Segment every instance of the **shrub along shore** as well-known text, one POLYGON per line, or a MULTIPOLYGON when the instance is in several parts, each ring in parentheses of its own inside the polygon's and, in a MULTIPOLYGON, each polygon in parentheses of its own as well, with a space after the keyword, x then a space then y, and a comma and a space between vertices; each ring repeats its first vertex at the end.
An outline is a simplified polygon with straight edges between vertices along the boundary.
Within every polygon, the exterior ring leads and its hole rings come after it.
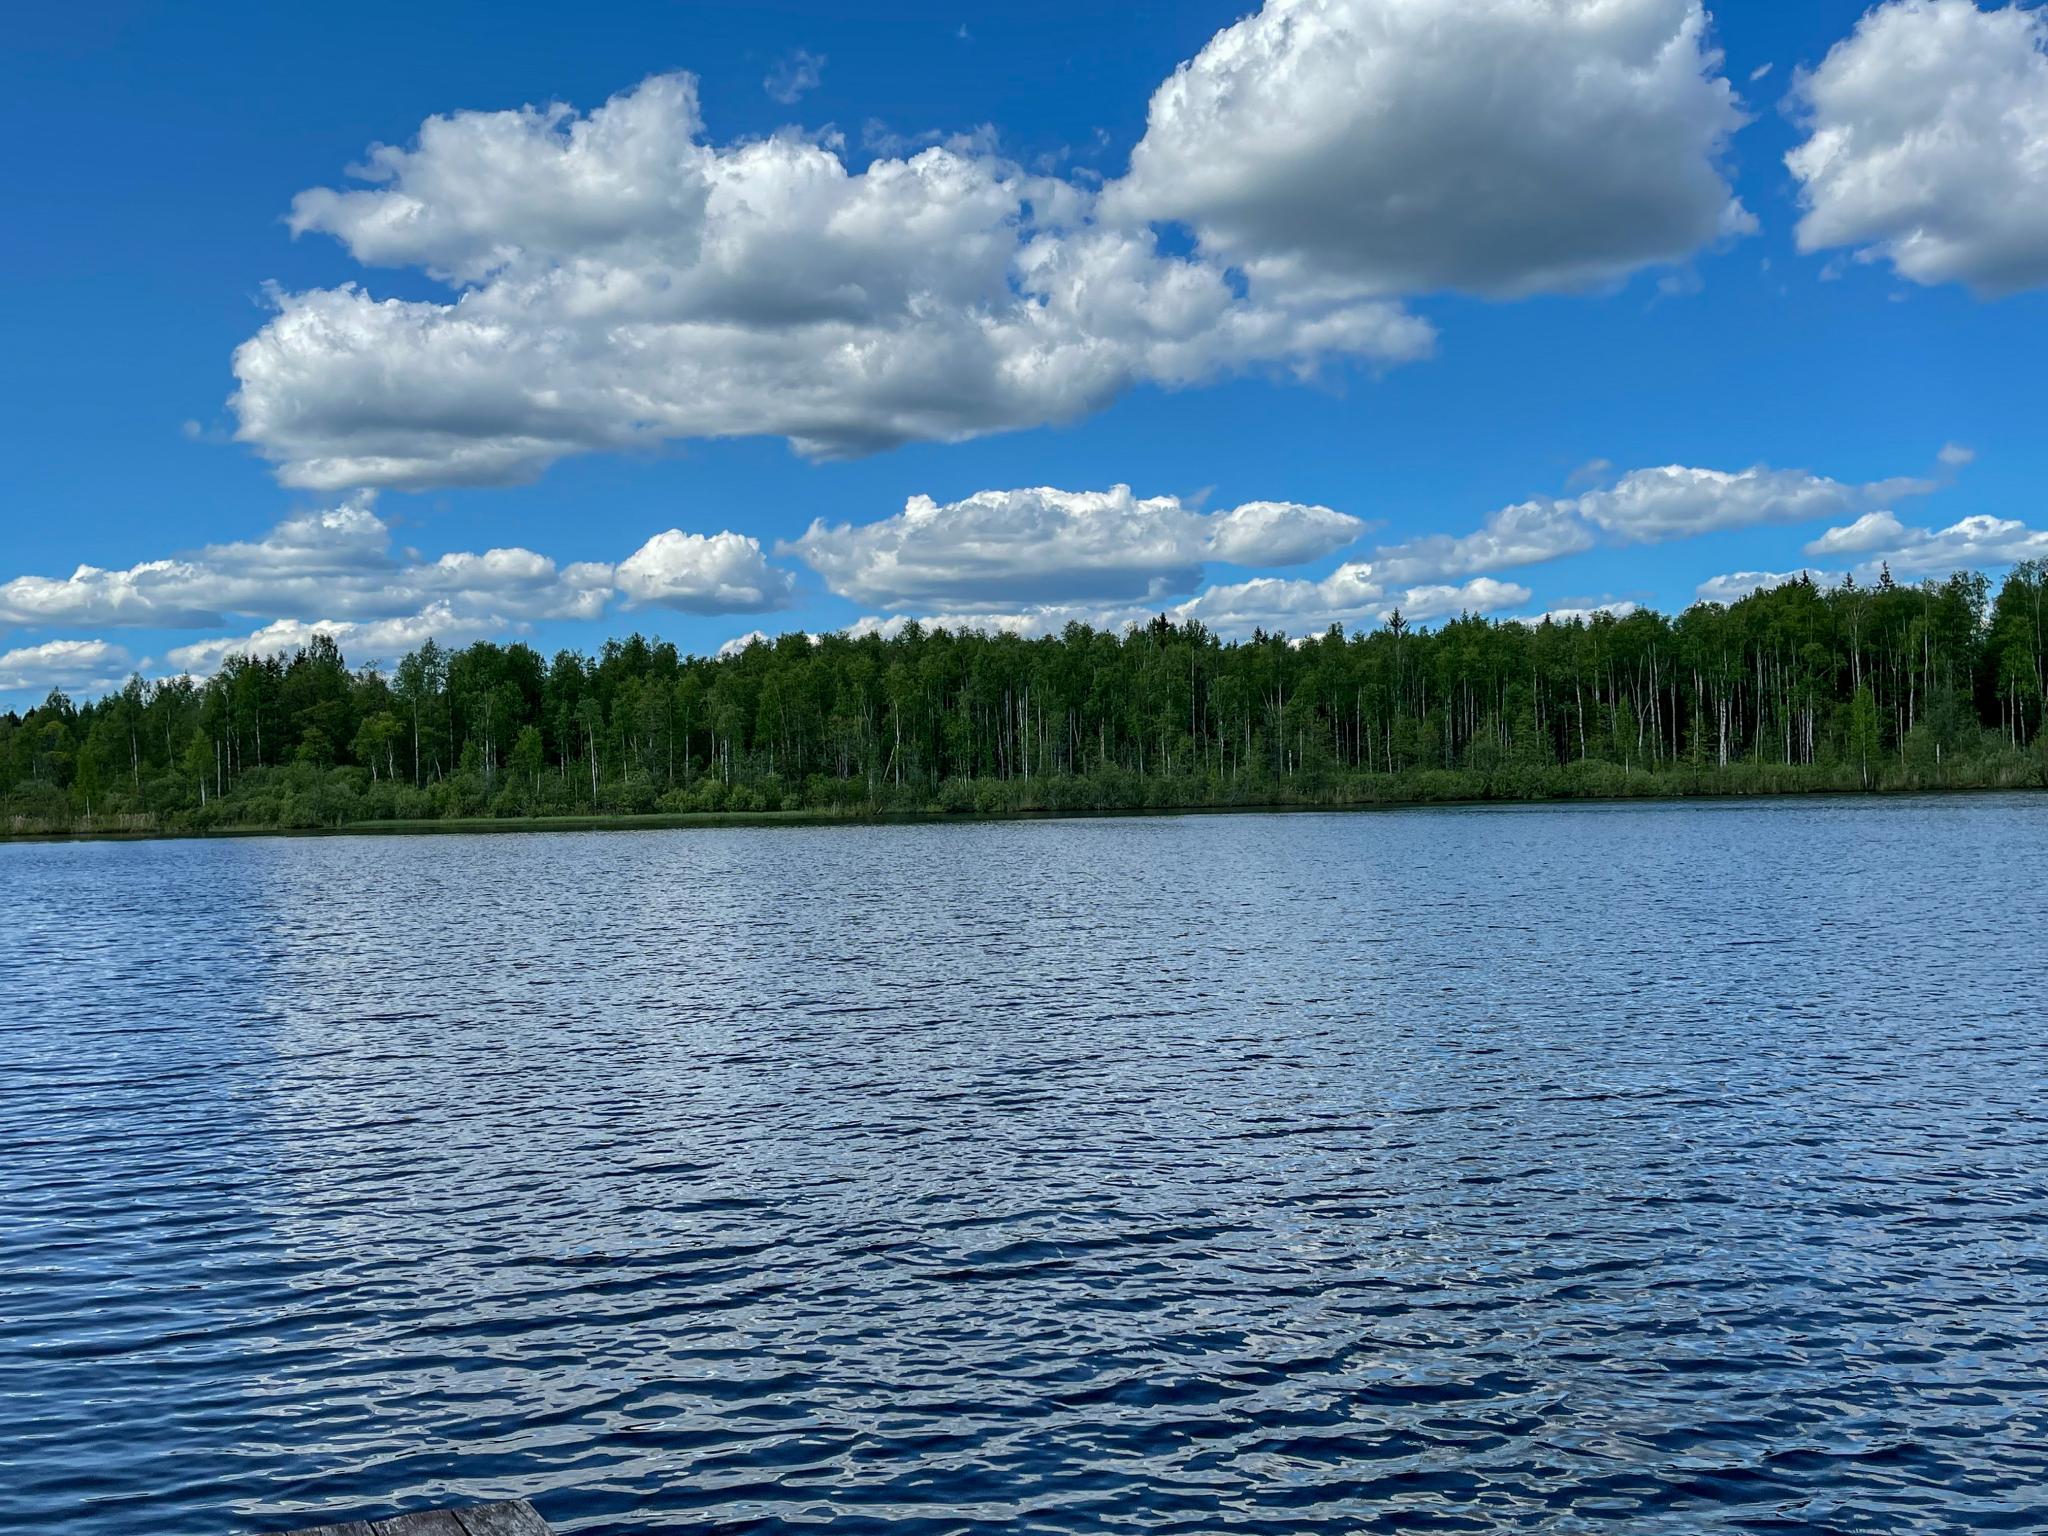
POLYGON ((1966 762, 1927 779, 1911 772, 1891 773, 1866 788, 1856 774, 1822 769, 1755 769, 1747 765, 1687 772, 1631 772, 1603 764, 1485 775, 1448 770, 1287 783, 1249 781, 1233 786, 1113 775, 1055 782, 948 781, 933 802, 914 804, 896 796, 785 808, 744 795, 732 809, 571 812, 498 808, 484 814, 382 814, 406 808, 357 798, 344 770, 338 783, 302 766, 264 771, 267 779, 208 817, 127 813, 55 820, 16 815, 0 832, 0 838, 134 838, 279 834, 570 831, 913 822, 955 819, 1027 819, 1148 814, 1285 813, 1290 811, 1396 809, 1432 806, 1641 802, 1655 800, 1980 792, 2048 787, 2048 761, 2000 756, 1966 762))
POLYGON ((141 681, 86 705, 57 694, 25 714, 0 714, 0 833, 130 835, 378 826, 575 825, 1315 807, 2026 787, 2047 784, 2048 576, 2039 564, 2016 567, 1993 598, 1986 577, 1819 588, 1807 580, 1670 617, 1642 610, 1530 623, 1468 617, 1425 631, 1394 617, 1372 632, 1223 642, 1199 626, 1158 621, 1117 634, 1078 626, 1040 640, 906 625, 892 635, 788 636, 708 659, 635 635, 587 655, 484 642, 454 651, 429 643, 391 667, 351 665, 325 636, 289 656, 232 658, 214 678, 141 681))

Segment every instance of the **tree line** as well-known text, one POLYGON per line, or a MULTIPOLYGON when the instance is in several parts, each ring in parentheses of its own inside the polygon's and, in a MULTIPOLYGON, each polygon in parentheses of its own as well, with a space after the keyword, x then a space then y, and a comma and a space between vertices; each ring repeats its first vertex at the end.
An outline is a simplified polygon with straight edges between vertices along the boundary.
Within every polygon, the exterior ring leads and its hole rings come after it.
POLYGON ((1156 621, 1115 634, 1078 625, 1042 639, 908 624, 891 636, 788 635, 711 658, 635 634, 590 655, 484 642, 453 650, 429 642, 391 667, 351 666, 325 635, 291 655, 231 657, 213 678, 142 681, 83 705, 55 692, 29 712, 0 714, 0 812, 13 832, 293 827, 467 817, 809 810, 842 814, 1057 810, 2003 785, 2047 782, 2048 566, 2014 568, 1995 595, 1984 575, 1821 587, 1804 579, 1725 605, 1526 623, 1469 616, 1426 629, 1395 616, 1370 632, 1222 641, 1199 625, 1156 621))

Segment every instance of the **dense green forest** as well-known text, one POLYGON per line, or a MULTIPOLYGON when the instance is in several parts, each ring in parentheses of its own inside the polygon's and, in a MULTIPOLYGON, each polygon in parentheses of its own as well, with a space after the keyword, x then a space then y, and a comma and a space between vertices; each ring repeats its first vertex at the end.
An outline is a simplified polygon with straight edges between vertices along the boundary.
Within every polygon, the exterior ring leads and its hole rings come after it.
POLYGON ((1424 631, 1395 618, 1369 633, 1229 642, 1164 620, 1117 635, 1077 626, 1041 640, 909 626, 893 638, 789 635, 722 658, 693 657, 640 636, 546 659, 524 644, 421 648, 390 671, 350 667, 324 637, 291 657, 233 659, 211 680, 141 681, 83 706, 56 693, 26 715, 0 715, 0 811, 12 832, 297 828, 464 817, 802 810, 840 815, 1421 801, 2021 785, 2048 782, 2048 734, 2042 730, 2048 567, 2016 568, 1993 599, 1984 576, 1821 589, 1805 581, 1669 618, 1649 611, 1533 625, 1469 617, 1424 631))

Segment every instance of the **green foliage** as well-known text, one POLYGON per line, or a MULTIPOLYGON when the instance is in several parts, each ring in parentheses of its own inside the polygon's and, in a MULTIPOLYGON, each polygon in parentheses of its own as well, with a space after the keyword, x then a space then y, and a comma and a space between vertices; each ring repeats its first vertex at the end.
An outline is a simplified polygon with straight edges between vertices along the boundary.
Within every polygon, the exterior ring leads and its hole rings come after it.
POLYGON ((1427 631, 1401 620, 1371 632, 1221 643, 1200 626, 1157 622, 1116 635, 1077 625, 1038 641, 909 625, 893 638, 789 635, 722 658, 690 657, 636 634, 588 656, 485 643, 450 652, 430 642, 384 674, 355 670, 324 635, 291 657, 232 657, 212 680, 141 683, 82 707, 58 693, 24 715, 0 715, 0 829, 308 827, 460 817, 802 812, 995 814, 1253 805, 1351 805, 2047 782, 2048 578, 2030 564, 2013 570, 1993 602, 1982 577, 1822 591, 1807 581, 1670 618, 1647 612, 1536 625, 1466 617, 1427 631))
POLYGON ((521 728, 510 755, 509 770, 522 786, 530 786, 537 796, 539 790, 539 782, 545 759, 545 750, 542 735, 537 726, 529 724, 521 728))
POLYGON ((320 726, 309 724, 303 729, 295 756, 297 762, 311 766, 324 767, 331 765, 334 760, 334 749, 328 735, 320 726))

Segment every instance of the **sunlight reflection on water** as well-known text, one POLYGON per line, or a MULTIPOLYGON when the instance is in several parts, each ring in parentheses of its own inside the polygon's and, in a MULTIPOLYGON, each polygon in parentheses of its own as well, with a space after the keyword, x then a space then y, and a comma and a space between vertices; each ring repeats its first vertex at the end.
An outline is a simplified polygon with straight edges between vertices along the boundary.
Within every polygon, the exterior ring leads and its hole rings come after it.
POLYGON ((526 1495, 564 1532, 790 1529, 830 1521, 836 1531, 1941 1531, 2048 1523, 2048 1128, 2041 1018, 2048 799, 1988 798, 519 836, 0 846, 0 984, 10 1001, 0 1061, 0 1527, 105 1536, 271 1529, 420 1502, 526 1495))

